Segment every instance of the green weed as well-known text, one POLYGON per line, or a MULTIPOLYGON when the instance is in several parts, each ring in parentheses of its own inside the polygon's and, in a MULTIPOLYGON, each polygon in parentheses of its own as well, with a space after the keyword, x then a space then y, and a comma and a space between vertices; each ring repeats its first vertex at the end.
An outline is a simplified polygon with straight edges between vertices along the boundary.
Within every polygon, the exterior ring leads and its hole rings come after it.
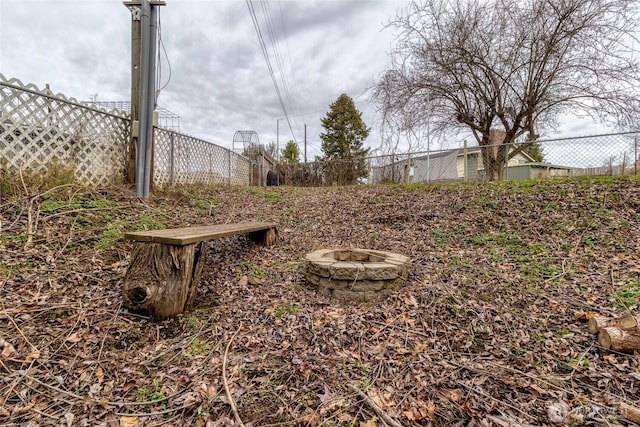
POLYGON ((0 236, 0 241, 1 243, 22 242, 24 237, 14 233, 9 233, 3 232, 0 236))
POLYGON ((470 236, 465 240, 469 243, 475 244, 476 245, 483 246, 487 245, 489 241, 487 240, 486 236, 470 236))
POLYGON ((576 358, 569 359, 567 363, 569 367, 574 368, 572 369, 579 368, 585 368, 589 366, 589 360, 588 358, 583 356, 578 356, 580 357, 576 358))
POLYGON ((267 273, 266 269, 260 266, 247 262, 243 262, 239 265, 241 265, 248 275, 261 279, 265 277, 266 277, 267 273))
POLYGON ((583 236, 583 237, 581 241, 582 245, 588 248, 592 249, 594 246, 594 237, 592 236, 587 236, 583 236))
POLYGON ((546 341, 546 337, 535 332, 532 332, 530 335, 530 341, 535 343, 544 342, 546 341))
POLYGON ((356 359, 354 363, 355 367, 364 373, 370 373, 371 371, 371 369, 365 365, 364 365, 360 359, 356 359))
POLYGON ((149 230, 157 230, 166 228, 163 224, 156 219, 156 217, 151 214, 144 214, 137 218, 134 228, 136 231, 149 230))
POLYGON ((361 389, 365 389, 371 385, 372 384, 372 380, 370 378, 366 378, 366 379, 360 381, 356 383, 356 386, 361 389))
POLYGON ((621 424, 618 420, 616 416, 612 415, 610 415, 609 414, 608 419, 613 425, 621 425, 621 424))
POLYGON ((151 387, 142 387, 138 388, 138 395, 135 402, 158 402, 161 409, 166 409, 166 401, 167 397, 161 392, 161 388, 158 380, 154 379, 151 387))
POLYGON ((274 310, 274 314, 276 317, 280 317, 286 313, 293 314, 297 313, 302 307, 299 303, 295 302, 281 306, 277 307, 274 310))
POLYGON ((271 203, 276 203, 281 200, 281 195, 274 191, 265 190, 261 188, 255 187, 250 187, 246 190, 252 194, 264 197, 264 198, 271 203))
POLYGON ((194 356, 201 354, 211 349, 211 344, 207 341, 196 337, 191 343, 187 349, 187 353, 194 356))
POLYGON ((118 203, 114 201, 106 199, 93 199, 82 195, 78 195, 68 200, 62 200, 44 197, 39 206, 40 211, 44 213, 54 213, 58 211, 69 210, 79 210, 86 209, 91 210, 110 209, 118 207, 118 203))
POLYGON ((124 221, 115 221, 108 224, 98 240, 94 246, 98 249, 106 249, 111 247, 114 243, 122 238, 124 229, 126 224, 124 221))
POLYGON ((640 279, 629 279, 625 282, 617 289, 613 295, 612 299, 616 308, 623 309, 627 309, 631 306, 638 305, 640 304, 640 279))
POLYGON ((275 385, 271 380, 265 384, 261 384, 259 387, 254 390, 247 391, 246 395, 242 397, 243 402, 250 403, 254 403, 268 400, 270 398, 274 395, 275 385))

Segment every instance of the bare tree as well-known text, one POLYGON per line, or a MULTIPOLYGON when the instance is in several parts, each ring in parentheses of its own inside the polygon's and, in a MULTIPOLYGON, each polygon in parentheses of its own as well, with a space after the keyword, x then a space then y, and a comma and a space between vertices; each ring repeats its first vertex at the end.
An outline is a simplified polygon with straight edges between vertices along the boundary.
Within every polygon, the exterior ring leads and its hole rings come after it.
POLYGON ((375 89, 374 96, 380 103, 385 116, 405 116, 401 122, 421 125, 428 116, 434 131, 471 130, 482 150, 487 179, 501 179, 505 161, 531 146, 539 136, 540 130, 557 124, 558 115, 565 113, 587 114, 603 122, 625 127, 637 127, 640 107, 640 64, 629 47, 636 40, 634 33, 638 18, 638 0, 464 0, 457 2, 446 0, 413 1, 406 11, 395 18, 390 25, 398 31, 397 43, 392 53, 393 65, 382 77, 375 89), (504 139, 490 149, 492 128, 504 131, 504 139))

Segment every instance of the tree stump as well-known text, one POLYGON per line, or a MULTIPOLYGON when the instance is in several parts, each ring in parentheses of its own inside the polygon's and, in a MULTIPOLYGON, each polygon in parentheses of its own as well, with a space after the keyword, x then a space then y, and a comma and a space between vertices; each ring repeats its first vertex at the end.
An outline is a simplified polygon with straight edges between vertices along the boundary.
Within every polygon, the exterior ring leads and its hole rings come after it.
POLYGON ((277 241, 277 229, 274 227, 268 229, 249 233, 249 237, 254 243, 266 246, 273 246, 277 241))
POLYGON ((185 245, 174 245, 140 242, 136 244, 133 250, 130 264, 124 278, 123 291, 123 303, 125 307, 133 312, 143 313, 155 319, 160 319, 172 316, 191 309, 206 256, 207 241, 185 245))
POLYGON ((610 326, 600 329, 598 336, 598 342, 603 348, 621 352, 631 352, 640 349, 640 334, 633 332, 623 330, 615 326, 610 326))
POLYGON ((614 324, 615 320, 609 317, 598 315, 588 318, 588 329, 590 333, 594 334, 598 334, 601 329, 610 326, 614 324))
POLYGON ((136 241, 129 267, 124 277, 123 292, 124 306, 131 311, 145 313, 156 319, 160 319, 183 313, 192 307, 205 259, 208 240, 244 234, 249 234, 254 241, 266 245, 274 245, 277 239, 276 224, 265 222, 243 222, 241 223, 197 226, 158 230, 150 230, 125 233, 124 238, 136 241))

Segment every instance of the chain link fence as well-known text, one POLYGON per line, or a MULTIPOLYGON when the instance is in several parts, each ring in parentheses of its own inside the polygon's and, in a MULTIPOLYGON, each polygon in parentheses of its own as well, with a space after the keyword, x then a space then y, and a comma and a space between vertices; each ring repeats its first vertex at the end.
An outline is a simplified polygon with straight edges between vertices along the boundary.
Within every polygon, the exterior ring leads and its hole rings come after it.
MULTIPOLYGON (((280 165, 275 166, 278 184, 301 186, 322 186, 370 183, 403 183, 453 181, 479 181, 499 179, 521 179, 610 175, 638 175, 640 132, 619 133, 537 141, 534 149, 515 144, 509 145, 502 144, 483 148, 461 144, 459 148, 424 152, 391 154, 372 157, 280 165)), ((0 166, 2 173, 11 176, 21 173, 45 174, 57 165, 70 170, 76 182, 93 187, 122 183, 129 149, 130 121, 127 114, 115 110, 107 111, 59 94, 53 95, 49 89, 41 90, 33 85, 26 85, 16 79, 7 79, 0 73, 0 166)), ((264 167, 229 149, 173 131, 155 127, 154 132, 154 186, 161 187, 188 184, 260 185, 266 183, 259 171, 264 167)))
POLYGON ((453 149, 383 155, 364 158, 314 162, 303 164, 280 165, 279 170, 281 182, 288 185, 311 186, 340 185, 364 183, 404 183, 462 181, 481 181, 507 179, 525 179, 614 175, 638 175, 640 164, 640 132, 628 132, 557 139, 539 140, 533 147, 520 144, 503 144, 484 147, 469 146, 453 149))
MULTIPOLYGON (((83 103, 60 94, 54 95, 48 88, 41 90, 33 84, 25 84, 17 79, 7 79, 0 73, 0 169, 3 174, 10 176, 25 174, 44 177, 51 169, 59 167, 69 171, 75 181, 88 187, 97 187, 123 183, 127 160, 129 156, 130 124, 128 113, 116 110, 107 111, 95 104, 83 103)), ((188 184, 213 184, 252 185, 252 164, 249 159, 223 147, 189 136, 169 130, 156 127, 154 131, 154 186, 161 187, 188 184)))

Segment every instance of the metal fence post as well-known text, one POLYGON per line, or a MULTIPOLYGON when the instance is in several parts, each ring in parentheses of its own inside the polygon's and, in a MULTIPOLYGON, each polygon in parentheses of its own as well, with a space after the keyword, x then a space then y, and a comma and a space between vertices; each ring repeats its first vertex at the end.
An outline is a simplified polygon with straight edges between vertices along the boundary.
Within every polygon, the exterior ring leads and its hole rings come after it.
POLYGON ((613 158, 611 157, 609 157, 609 166, 610 176, 614 176, 613 163, 613 158))
POLYGON ((468 167, 467 150, 467 140, 464 140, 463 145, 463 174, 464 182, 466 183, 468 179, 468 175, 467 171, 468 167))
POLYGON ((635 143, 635 154, 633 158, 633 173, 634 175, 638 175, 638 138, 637 135, 634 139, 635 143))
POLYGON ((169 160, 170 164, 170 185, 172 188, 175 184, 175 158, 174 135, 172 132, 170 135, 170 156, 169 160))
POLYGON ((230 186, 232 182, 231 169, 232 171, 231 164, 231 151, 229 150, 227 150, 228 164, 228 183, 230 186))
POLYGON ((209 172, 207 180, 207 184, 211 184, 211 179, 213 175, 213 153, 210 152, 209 155, 209 172))
POLYGON ((504 171, 504 179, 502 180, 508 180, 509 158, 509 152, 510 144, 506 144, 505 146, 506 154, 505 152, 504 171))

